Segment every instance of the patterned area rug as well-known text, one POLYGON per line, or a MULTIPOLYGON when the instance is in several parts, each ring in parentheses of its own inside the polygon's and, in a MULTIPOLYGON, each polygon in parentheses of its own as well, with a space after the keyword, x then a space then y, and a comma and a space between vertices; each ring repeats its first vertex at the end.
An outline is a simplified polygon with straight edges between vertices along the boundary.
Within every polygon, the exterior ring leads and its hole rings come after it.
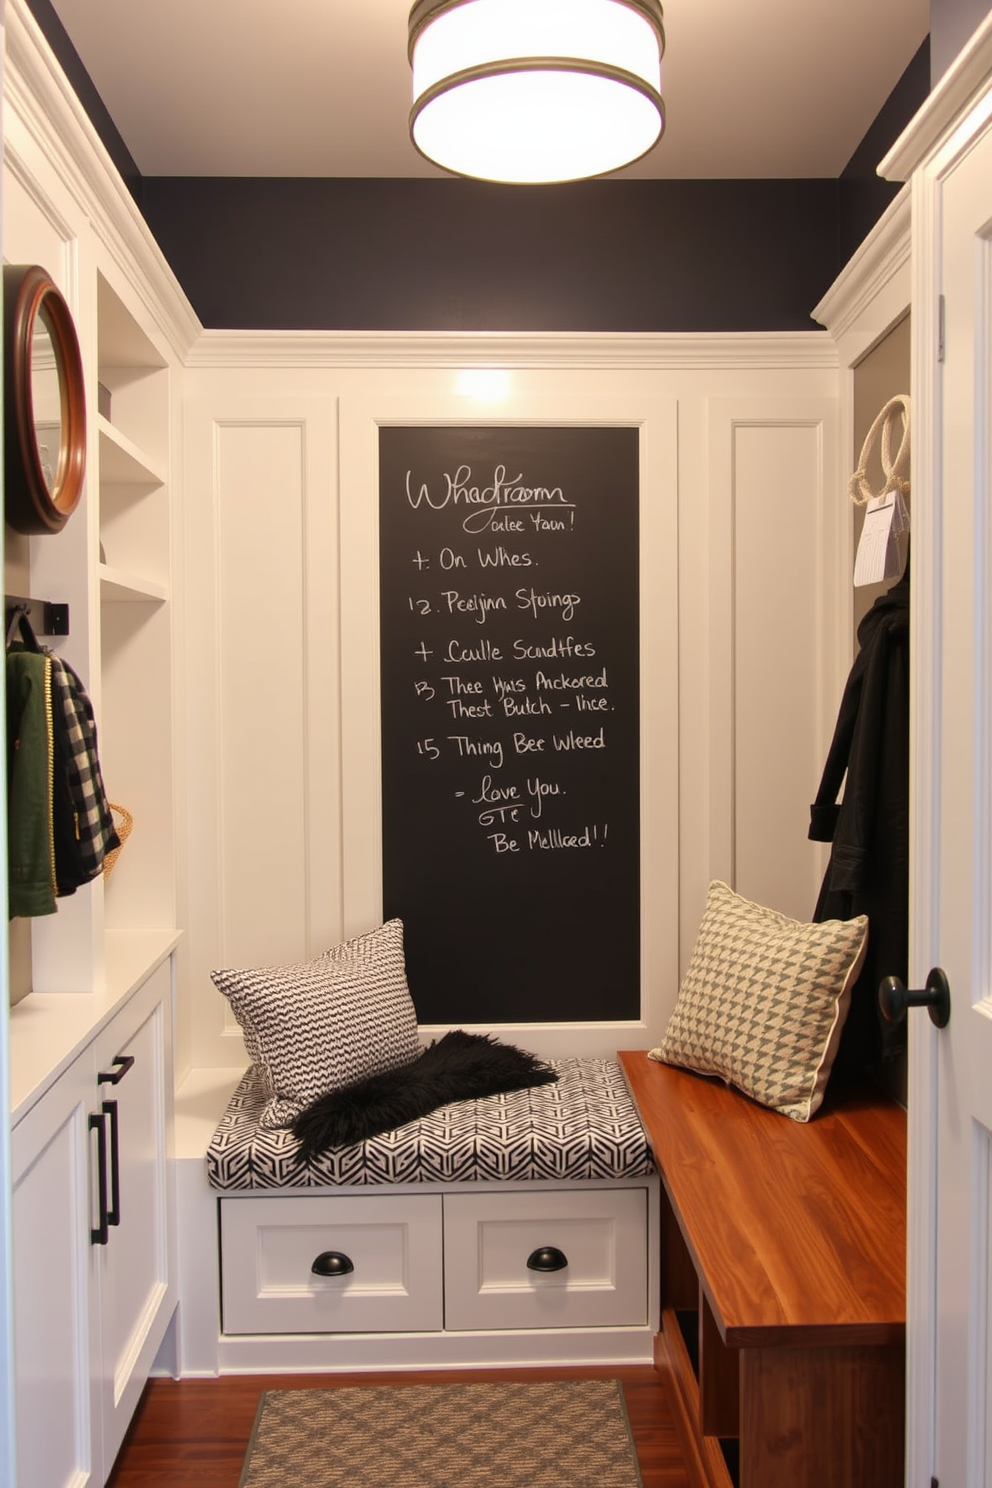
POLYGON ((615 1380, 578 1380, 561 1382, 502 1383, 276 1390, 262 1394, 239 1488, 443 1488, 490 1485, 494 1488, 641 1488, 641 1479, 620 1382, 615 1380))

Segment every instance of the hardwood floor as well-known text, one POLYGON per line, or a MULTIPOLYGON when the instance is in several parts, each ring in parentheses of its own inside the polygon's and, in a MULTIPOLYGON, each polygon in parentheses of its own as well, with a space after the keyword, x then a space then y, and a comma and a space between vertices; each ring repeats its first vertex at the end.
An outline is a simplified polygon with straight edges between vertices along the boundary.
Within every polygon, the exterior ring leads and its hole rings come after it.
POLYGON ((261 1392, 266 1389, 352 1386, 525 1378, 617 1377, 622 1380, 644 1488, 694 1488, 684 1465, 663 1377, 649 1366, 612 1369, 505 1370, 361 1375, 227 1376, 222 1378, 175 1380, 156 1377, 147 1387, 107 1488, 237 1488, 243 1460, 261 1392))

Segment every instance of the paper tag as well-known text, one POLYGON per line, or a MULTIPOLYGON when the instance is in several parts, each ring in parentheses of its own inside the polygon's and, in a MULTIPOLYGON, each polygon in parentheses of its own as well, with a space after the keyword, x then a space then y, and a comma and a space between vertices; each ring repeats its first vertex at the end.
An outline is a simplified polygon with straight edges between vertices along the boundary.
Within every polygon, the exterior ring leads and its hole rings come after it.
POLYGON ((903 561, 899 548, 898 537, 909 530, 909 514, 899 490, 875 497, 868 502, 856 559, 853 582, 856 588, 901 577, 903 561))

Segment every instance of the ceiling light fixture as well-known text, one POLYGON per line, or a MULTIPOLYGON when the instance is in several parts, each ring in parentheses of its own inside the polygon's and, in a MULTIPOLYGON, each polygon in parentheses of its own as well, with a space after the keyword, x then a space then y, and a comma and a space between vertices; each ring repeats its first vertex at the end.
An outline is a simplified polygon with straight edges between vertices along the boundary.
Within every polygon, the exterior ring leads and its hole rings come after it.
POLYGON ((660 90, 664 35, 661 0, 417 0, 409 15, 409 54, 413 72, 412 141, 425 158, 459 175, 514 184, 568 181, 603 175, 642 157, 660 140, 666 119, 660 90))

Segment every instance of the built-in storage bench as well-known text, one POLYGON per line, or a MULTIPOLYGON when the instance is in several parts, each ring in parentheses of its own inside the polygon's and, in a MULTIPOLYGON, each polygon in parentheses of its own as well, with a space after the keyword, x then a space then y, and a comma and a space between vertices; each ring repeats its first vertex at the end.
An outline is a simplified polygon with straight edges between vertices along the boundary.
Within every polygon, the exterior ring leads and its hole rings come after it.
POLYGON ((527 1362, 650 1362, 658 1323, 658 1181, 641 1123, 615 1060, 575 1059, 554 1062, 560 1079, 552 1085, 446 1106, 427 1117, 354 1146, 332 1150, 306 1168, 296 1164, 292 1132, 263 1130, 256 1121, 264 1099, 252 1069, 240 1080, 208 1147, 206 1170, 215 1201, 220 1240, 218 1368, 224 1369, 368 1368, 527 1362))
POLYGON ((812 1122, 804 1126, 754 1103, 718 1082, 651 1061, 643 1051, 618 1056, 644 1121, 662 1179, 662 1322, 657 1361, 672 1372, 674 1405, 697 1481, 714 1488, 895 1488, 903 1483, 906 1196, 906 1127, 904 1111, 880 1094, 832 1093, 812 1122))

